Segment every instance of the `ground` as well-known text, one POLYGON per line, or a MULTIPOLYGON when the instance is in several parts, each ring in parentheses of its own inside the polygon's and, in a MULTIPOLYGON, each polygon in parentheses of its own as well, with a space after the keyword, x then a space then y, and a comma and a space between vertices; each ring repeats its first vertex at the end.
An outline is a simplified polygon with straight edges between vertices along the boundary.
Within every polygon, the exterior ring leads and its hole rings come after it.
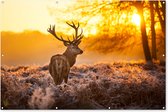
POLYGON ((142 63, 98 63, 100 64, 84 65, 77 65, 72 67, 70 72, 68 82, 67 84, 63 83, 60 85, 55 85, 52 78, 49 73, 47 65, 41 67, 37 66, 14 66, 16 67, 1 66, 1 102, 3 109, 67 109, 129 109, 165 109, 165 67, 158 64, 154 64, 154 66, 149 66, 142 63))

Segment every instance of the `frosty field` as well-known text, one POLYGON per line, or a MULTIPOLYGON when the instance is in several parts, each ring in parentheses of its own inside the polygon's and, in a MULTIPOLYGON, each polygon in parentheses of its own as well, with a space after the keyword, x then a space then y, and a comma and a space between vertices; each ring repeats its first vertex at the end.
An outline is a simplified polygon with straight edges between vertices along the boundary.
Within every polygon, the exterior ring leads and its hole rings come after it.
POLYGON ((110 64, 104 63, 98 63, 100 64, 84 65, 77 65, 72 67, 69 75, 68 84, 63 83, 57 86, 54 84, 53 80, 48 71, 48 66, 46 65, 41 67, 37 66, 21 66, 13 67, 1 66, 1 104, 4 109, 60 109, 108 109, 109 107, 112 109, 164 109, 165 105, 165 67, 158 64, 154 64, 154 66, 148 66, 142 63, 114 63, 110 64))

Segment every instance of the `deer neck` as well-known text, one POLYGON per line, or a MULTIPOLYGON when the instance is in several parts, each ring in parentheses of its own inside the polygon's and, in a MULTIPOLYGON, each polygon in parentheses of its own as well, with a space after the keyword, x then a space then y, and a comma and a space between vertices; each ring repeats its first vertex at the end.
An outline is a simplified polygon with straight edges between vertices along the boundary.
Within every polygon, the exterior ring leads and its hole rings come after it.
POLYGON ((68 60, 70 65, 71 68, 74 64, 75 64, 77 55, 76 55, 72 53, 67 50, 63 53, 64 57, 65 55, 68 60))

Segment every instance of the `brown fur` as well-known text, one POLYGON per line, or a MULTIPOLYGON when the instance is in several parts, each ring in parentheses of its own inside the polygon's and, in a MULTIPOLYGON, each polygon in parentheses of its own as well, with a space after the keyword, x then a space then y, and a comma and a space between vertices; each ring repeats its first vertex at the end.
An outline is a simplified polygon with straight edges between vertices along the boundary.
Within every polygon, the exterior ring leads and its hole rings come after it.
POLYGON ((56 55, 52 56, 52 57, 50 61, 49 67, 49 71, 54 80, 55 84, 58 85, 62 83, 63 81, 64 80, 67 84, 68 78, 68 74, 70 70, 70 66, 67 58, 65 57, 67 56, 61 55, 56 55))
POLYGON ((67 83, 68 79, 68 75, 70 70, 70 66, 71 67, 75 64, 77 55, 80 54, 84 53, 83 52, 77 45, 69 45, 68 44, 67 49, 62 55, 60 54, 59 54, 52 56, 51 60, 50 61, 49 67, 49 71, 54 80, 55 84, 58 85, 62 83, 64 78, 64 82, 67 83))

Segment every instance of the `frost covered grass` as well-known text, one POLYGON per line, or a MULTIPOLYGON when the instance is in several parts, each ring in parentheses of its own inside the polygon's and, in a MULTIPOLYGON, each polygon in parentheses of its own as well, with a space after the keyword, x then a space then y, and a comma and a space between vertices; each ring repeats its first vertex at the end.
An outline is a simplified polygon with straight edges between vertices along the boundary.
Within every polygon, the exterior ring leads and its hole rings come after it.
POLYGON ((60 85, 56 86, 53 81, 48 71, 48 66, 37 67, 27 66, 21 66, 13 67, 1 66, 1 104, 4 109, 54 109, 58 106, 58 109, 108 109, 109 106, 112 109, 163 109, 165 106, 165 66, 161 66, 157 64, 153 66, 148 66, 142 63, 119 63, 107 64, 99 63, 101 64, 75 66, 71 68, 71 72, 69 74, 69 79, 67 84, 63 83, 60 85))

